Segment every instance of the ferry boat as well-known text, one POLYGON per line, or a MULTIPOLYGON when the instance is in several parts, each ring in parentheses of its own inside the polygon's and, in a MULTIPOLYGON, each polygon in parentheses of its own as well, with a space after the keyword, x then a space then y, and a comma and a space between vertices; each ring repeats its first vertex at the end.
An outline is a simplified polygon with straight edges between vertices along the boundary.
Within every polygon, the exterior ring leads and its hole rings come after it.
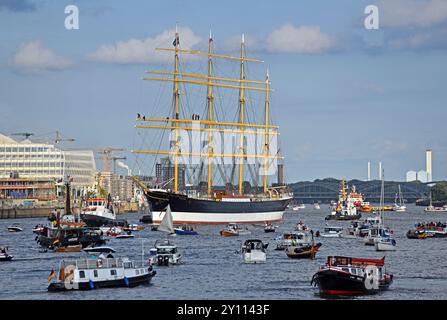
POLYGON ((346 296, 374 294, 389 288, 393 281, 393 275, 385 272, 384 262, 385 258, 379 259, 358 258, 341 256, 329 256, 325 265, 320 268, 318 272, 313 275, 311 283, 319 287, 320 295, 348 295, 346 296))
POLYGON ((13 256, 9 255, 8 251, 8 247, 2 247, 4 246, 0 247, 0 261, 9 261, 13 259, 13 256))
POLYGON ((266 245, 260 240, 256 239, 252 239, 250 240, 246 240, 242 246, 242 250, 241 250, 244 262, 245 263, 265 263, 266 261, 266 245))
POLYGON ((216 224, 239 223, 257 223, 281 221, 286 208, 294 196, 284 184, 283 179, 279 180, 277 186, 272 186, 268 178, 272 171, 276 171, 276 161, 280 161, 284 158, 279 154, 280 148, 270 142, 278 135, 279 127, 271 123, 271 110, 269 94, 272 90, 268 72, 265 81, 248 80, 246 74, 248 62, 262 62, 245 56, 245 42, 243 36, 241 43, 241 55, 237 57, 213 53, 213 40, 210 33, 208 52, 180 49, 179 34, 176 30, 172 48, 159 48, 160 51, 174 53, 174 67, 173 72, 148 71, 152 76, 143 79, 173 83, 173 99, 172 108, 157 108, 157 112, 164 111, 163 115, 153 118, 138 116, 136 128, 168 131, 164 137, 172 136, 167 150, 163 150, 163 142, 167 145, 167 139, 159 142, 150 150, 133 150, 134 153, 140 154, 169 156, 169 165, 174 175, 154 185, 147 186, 136 177, 133 179, 139 184, 151 206, 154 223, 161 223, 164 208, 169 204, 171 207, 174 224, 216 224), (189 90, 188 84, 207 86, 207 94, 204 100, 207 106, 206 119, 201 120, 197 114, 186 117, 192 111, 180 95, 180 84, 183 91, 189 90), (245 104, 248 91, 265 93, 263 123, 249 123, 245 104), (179 69, 180 57, 187 54, 191 54, 206 57, 208 65, 206 74, 196 74, 184 72, 179 69), (222 112, 223 120, 216 117, 218 105, 214 105, 214 90, 222 87, 239 90, 238 98, 228 102, 228 106, 222 112), (240 74, 238 78, 224 78, 215 75, 213 66, 216 59, 227 59, 239 62, 240 74), (208 139, 204 147, 201 143, 193 143, 192 150, 197 146, 199 150, 191 151, 191 146, 181 146, 184 139, 179 136, 184 133, 187 135, 195 133, 208 139), (233 149, 228 152, 221 151, 221 139, 217 138, 219 134, 232 134, 237 140, 233 149), (244 141, 248 139, 249 135, 255 135, 262 140, 262 150, 252 151, 245 147, 244 141), (186 189, 186 183, 180 183, 183 170, 197 171, 198 166, 201 170, 190 184, 194 187, 186 189), (215 174, 220 174, 224 185, 228 187, 225 191, 213 191, 213 179, 215 174), (244 188, 250 172, 251 181, 262 181, 262 192, 258 192, 256 188, 244 188), (262 170, 249 171, 253 166, 257 160, 262 170), (202 176, 206 178, 206 191, 201 189, 202 176), (233 189, 233 178, 237 175, 237 188, 233 189), (197 163, 192 163, 192 157, 198 157, 197 163), (232 121, 235 112, 239 120, 232 121), (223 165, 214 164, 218 159, 223 165), (262 176, 260 179, 251 176, 262 176))
MULTIPOLYGON (((156 273, 151 266, 138 266, 132 261, 127 258, 82 258, 74 260, 62 260, 60 263, 58 276, 56 281, 51 282, 47 290, 51 292, 59 291, 82 290, 89 290, 98 288, 119 287, 133 287, 144 284, 149 284, 152 278, 156 273)), ((49 282, 56 276, 53 270, 49 278, 49 282)))
POLYGON ((155 264, 161 266, 175 265, 180 264, 182 259, 182 255, 178 251, 177 247, 172 241, 168 239, 158 240, 154 243, 154 248, 150 249, 150 255, 149 260, 152 266, 155 264))

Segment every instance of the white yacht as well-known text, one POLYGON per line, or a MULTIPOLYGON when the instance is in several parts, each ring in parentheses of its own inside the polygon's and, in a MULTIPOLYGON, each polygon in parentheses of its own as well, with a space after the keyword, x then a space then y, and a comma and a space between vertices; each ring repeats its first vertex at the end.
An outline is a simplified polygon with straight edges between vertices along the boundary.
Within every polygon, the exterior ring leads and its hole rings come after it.
POLYGON ((241 252, 242 252, 244 263, 265 263, 266 261, 266 251, 265 253, 266 245, 260 240, 255 239, 251 240, 246 240, 242 246, 241 252))
POLYGON ((149 259, 151 264, 153 265, 155 264, 161 266, 175 265, 180 264, 182 259, 182 255, 178 251, 177 246, 173 242, 168 239, 158 240, 155 243, 154 248, 150 249, 150 255, 149 259))
POLYGON ((406 207, 404 203, 403 195, 402 194, 400 185, 398 185, 398 194, 396 194, 396 197, 394 207, 394 211, 399 212, 404 212, 406 211, 406 207))

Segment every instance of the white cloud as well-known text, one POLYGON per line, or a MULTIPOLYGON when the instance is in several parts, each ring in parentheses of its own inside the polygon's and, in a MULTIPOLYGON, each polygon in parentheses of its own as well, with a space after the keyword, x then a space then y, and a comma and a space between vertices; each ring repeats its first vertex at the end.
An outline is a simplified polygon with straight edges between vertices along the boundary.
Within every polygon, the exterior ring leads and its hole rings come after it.
MULTIPOLYGON (((286 24, 281 27, 274 30, 265 37, 261 37, 245 36, 245 41, 248 48, 252 51, 262 51, 274 53, 291 53, 316 54, 325 52, 336 46, 336 42, 335 37, 329 35, 322 32, 318 26, 304 26, 296 27, 290 24, 286 24)), ((239 50, 241 38, 237 36, 224 41, 223 48, 230 50, 239 50)))
POLYGON ((378 5, 379 9, 380 26, 399 27, 406 27, 410 26, 427 27, 447 21, 447 0, 426 0, 422 1, 412 0, 381 0, 378 5))
POLYGON ((415 34, 410 36, 393 39, 388 41, 388 45, 395 49, 421 49, 425 48, 434 49, 443 49, 447 48, 447 30, 441 29, 438 30, 420 31, 415 34))
POLYGON ((21 45, 18 49, 14 56, 12 61, 12 65, 18 69, 24 72, 40 72, 50 70, 59 70, 64 69, 72 65, 71 61, 57 55, 51 50, 47 48, 39 41, 31 41, 21 45))
POLYGON ((297 27, 287 24, 269 34, 265 41, 265 47, 267 51, 278 53, 296 53, 315 54, 327 51, 335 46, 336 42, 332 36, 321 32, 319 26, 303 26, 297 27))
MULTIPOLYGON (((172 56, 164 52, 161 52, 154 50, 159 47, 168 48, 173 48, 172 44, 175 34, 175 29, 167 30, 153 37, 149 37, 145 39, 132 39, 125 41, 119 41, 114 44, 102 45, 94 52, 86 56, 91 60, 106 63, 131 64, 132 63, 154 63, 171 61, 172 56)), ((189 27, 184 27, 178 29, 181 49, 190 49, 201 42, 201 38, 195 34, 189 27)))

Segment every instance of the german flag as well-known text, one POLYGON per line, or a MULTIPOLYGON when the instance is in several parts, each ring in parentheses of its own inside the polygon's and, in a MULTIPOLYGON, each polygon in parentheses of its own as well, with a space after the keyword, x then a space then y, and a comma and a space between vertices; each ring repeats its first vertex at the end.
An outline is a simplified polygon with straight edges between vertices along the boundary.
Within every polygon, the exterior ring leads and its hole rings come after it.
POLYGON ((53 268, 48 277, 48 282, 50 282, 56 275, 55 271, 54 270, 53 268))

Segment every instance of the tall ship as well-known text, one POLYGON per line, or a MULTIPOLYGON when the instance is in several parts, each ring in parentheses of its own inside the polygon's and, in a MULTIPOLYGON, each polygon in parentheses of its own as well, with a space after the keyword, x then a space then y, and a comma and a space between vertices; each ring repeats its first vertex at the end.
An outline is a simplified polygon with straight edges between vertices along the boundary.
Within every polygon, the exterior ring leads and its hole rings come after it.
POLYGON ((240 44, 240 56, 218 54, 213 51, 213 39, 210 33, 207 52, 180 48, 179 32, 176 27, 173 48, 157 48, 161 52, 173 54, 174 64, 173 71, 146 71, 155 76, 142 79, 173 83, 172 100, 168 108, 156 107, 153 113, 162 114, 157 117, 149 117, 138 115, 135 128, 157 130, 165 132, 153 139, 156 148, 149 150, 133 150, 137 155, 137 162, 139 154, 152 155, 156 158, 169 157, 167 170, 173 174, 165 181, 157 180, 155 185, 148 185, 136 177, 134 179, 142 189, 151 207, 154 224, 160 224, 169 203, 171 210, 174 224, 211 224, 273 222, 282 220, 284 212, 293 195, 284 184, 282 158, 277 141, 279 134, 279 127, 273 124, 270 116, 271 84, 267 70, 265 81, 250 80, 246 78, 248 63, 258 63, 263 61, 246 56, 245 40, 243 35, 240 44), (206 66, 207 73, 186 73, 183 62, 185 56, 206 66), (233 78, 214 74, 224 59, 232 65, 232 71, 237 67, 239 76, 233 78), (201 86, 202 90, 195 94, 188 93, 197 86, 201 86), (263 97, 254 103, 253 95, 260 93, 263 97), (193 96, 200 101, 192 105, 188 98, 193 96), (222 96, 229 91, 233 92, 229 100, 222 96), (169 137, 168 146, 163 150, 162 143, 169 137), (276 173, 278 177, 277 183, 270 182, 276 173), (185 144, 186 139, 190 142, 189 146, 185 144), (190 183, 185 182, 189 178, 190 183))

